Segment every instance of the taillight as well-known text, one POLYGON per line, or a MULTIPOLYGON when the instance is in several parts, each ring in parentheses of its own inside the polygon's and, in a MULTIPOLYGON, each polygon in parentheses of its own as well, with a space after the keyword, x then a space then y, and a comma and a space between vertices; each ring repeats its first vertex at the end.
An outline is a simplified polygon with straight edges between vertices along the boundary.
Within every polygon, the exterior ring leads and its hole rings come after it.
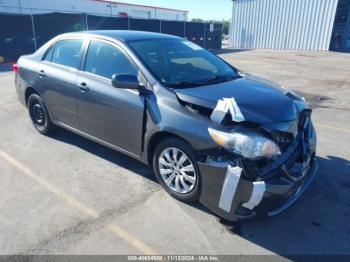
POLYGON ((12 65, 12 69, 16 74, 19 70, 19 65, 16 63, 12 65))

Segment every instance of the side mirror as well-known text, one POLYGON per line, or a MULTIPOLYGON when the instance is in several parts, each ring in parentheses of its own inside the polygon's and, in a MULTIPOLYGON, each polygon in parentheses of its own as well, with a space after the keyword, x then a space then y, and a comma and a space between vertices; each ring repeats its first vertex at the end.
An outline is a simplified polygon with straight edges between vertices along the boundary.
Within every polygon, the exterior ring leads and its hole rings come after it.
POLYGON ((141 85, 138 80, 136 76, 129 74, 114 74, 111 81, 113 86, 117 88, 128 89, 139 89, 141 85))

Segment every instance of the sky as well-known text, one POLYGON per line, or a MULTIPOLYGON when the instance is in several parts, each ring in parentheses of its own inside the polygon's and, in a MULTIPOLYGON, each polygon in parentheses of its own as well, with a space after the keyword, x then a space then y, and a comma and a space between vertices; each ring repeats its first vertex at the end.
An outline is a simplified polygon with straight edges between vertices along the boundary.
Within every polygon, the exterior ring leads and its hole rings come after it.
POLYGON ((117 1, 134 4, 149 5, 170 8, 185 10, 189 11, 189 20, 196 18, 200 18, 206 20, 220 20, 225 19, 227 20, 231 18, 232 0, 123 0, 119 0, 117 1))

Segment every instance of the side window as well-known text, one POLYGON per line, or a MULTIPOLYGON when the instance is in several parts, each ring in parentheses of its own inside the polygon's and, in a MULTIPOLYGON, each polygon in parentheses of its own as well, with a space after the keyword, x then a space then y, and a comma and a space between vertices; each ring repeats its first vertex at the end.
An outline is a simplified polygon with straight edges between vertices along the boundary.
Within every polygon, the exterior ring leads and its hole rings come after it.
POLYGON ((82 51, 83 40, 75 40, 72 39, 68 40, 62 40, 56 43, 56 44, 54 48, 51 61, 54 63, 63 65, 68 66, 74 68, 78 68, 80 64, 80 62, 82 51))
POLYGON ((107 78, 111 78, 113 74, 130 74, 138 76, 138 70, 135 66, 129 59, 126 55, 116 47, 110 44, 104 42, 92 40, 90 43, 87 54, 85 66, 85 71, 107 78))
POLYGON ((51 61, 52 59, 53 52, 54 48, 54 46, 51 46, 47 52, 46 53, 43 59, 43 61, 51 61))

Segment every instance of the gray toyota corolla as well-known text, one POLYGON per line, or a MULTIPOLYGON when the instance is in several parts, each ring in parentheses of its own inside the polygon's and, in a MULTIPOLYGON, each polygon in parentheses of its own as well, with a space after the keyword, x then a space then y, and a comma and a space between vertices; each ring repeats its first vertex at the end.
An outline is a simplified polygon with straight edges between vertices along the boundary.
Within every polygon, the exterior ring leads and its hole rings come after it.
POLYGON ((311 110, 302 97, 272 82, 239 71, 215 55, 187 40, 173 36, 147 32, 125 31, 92 31, 80 33, 71 33, 57 36, 31 55, 22 56, 14 67, 16 74, 16 88, 19 99, 27 108, 34 127, 42 134, 49 134, 58 126, 69 130, 108 147, 122 152, 151 166, 159 182, 170 195, 182 201, 199 201, 223 218, 233 221, 275 215, 287 208, 304 192, 316 174, 317 164, 315 157, 316 145, 316 136, 311 119, 311 110))

